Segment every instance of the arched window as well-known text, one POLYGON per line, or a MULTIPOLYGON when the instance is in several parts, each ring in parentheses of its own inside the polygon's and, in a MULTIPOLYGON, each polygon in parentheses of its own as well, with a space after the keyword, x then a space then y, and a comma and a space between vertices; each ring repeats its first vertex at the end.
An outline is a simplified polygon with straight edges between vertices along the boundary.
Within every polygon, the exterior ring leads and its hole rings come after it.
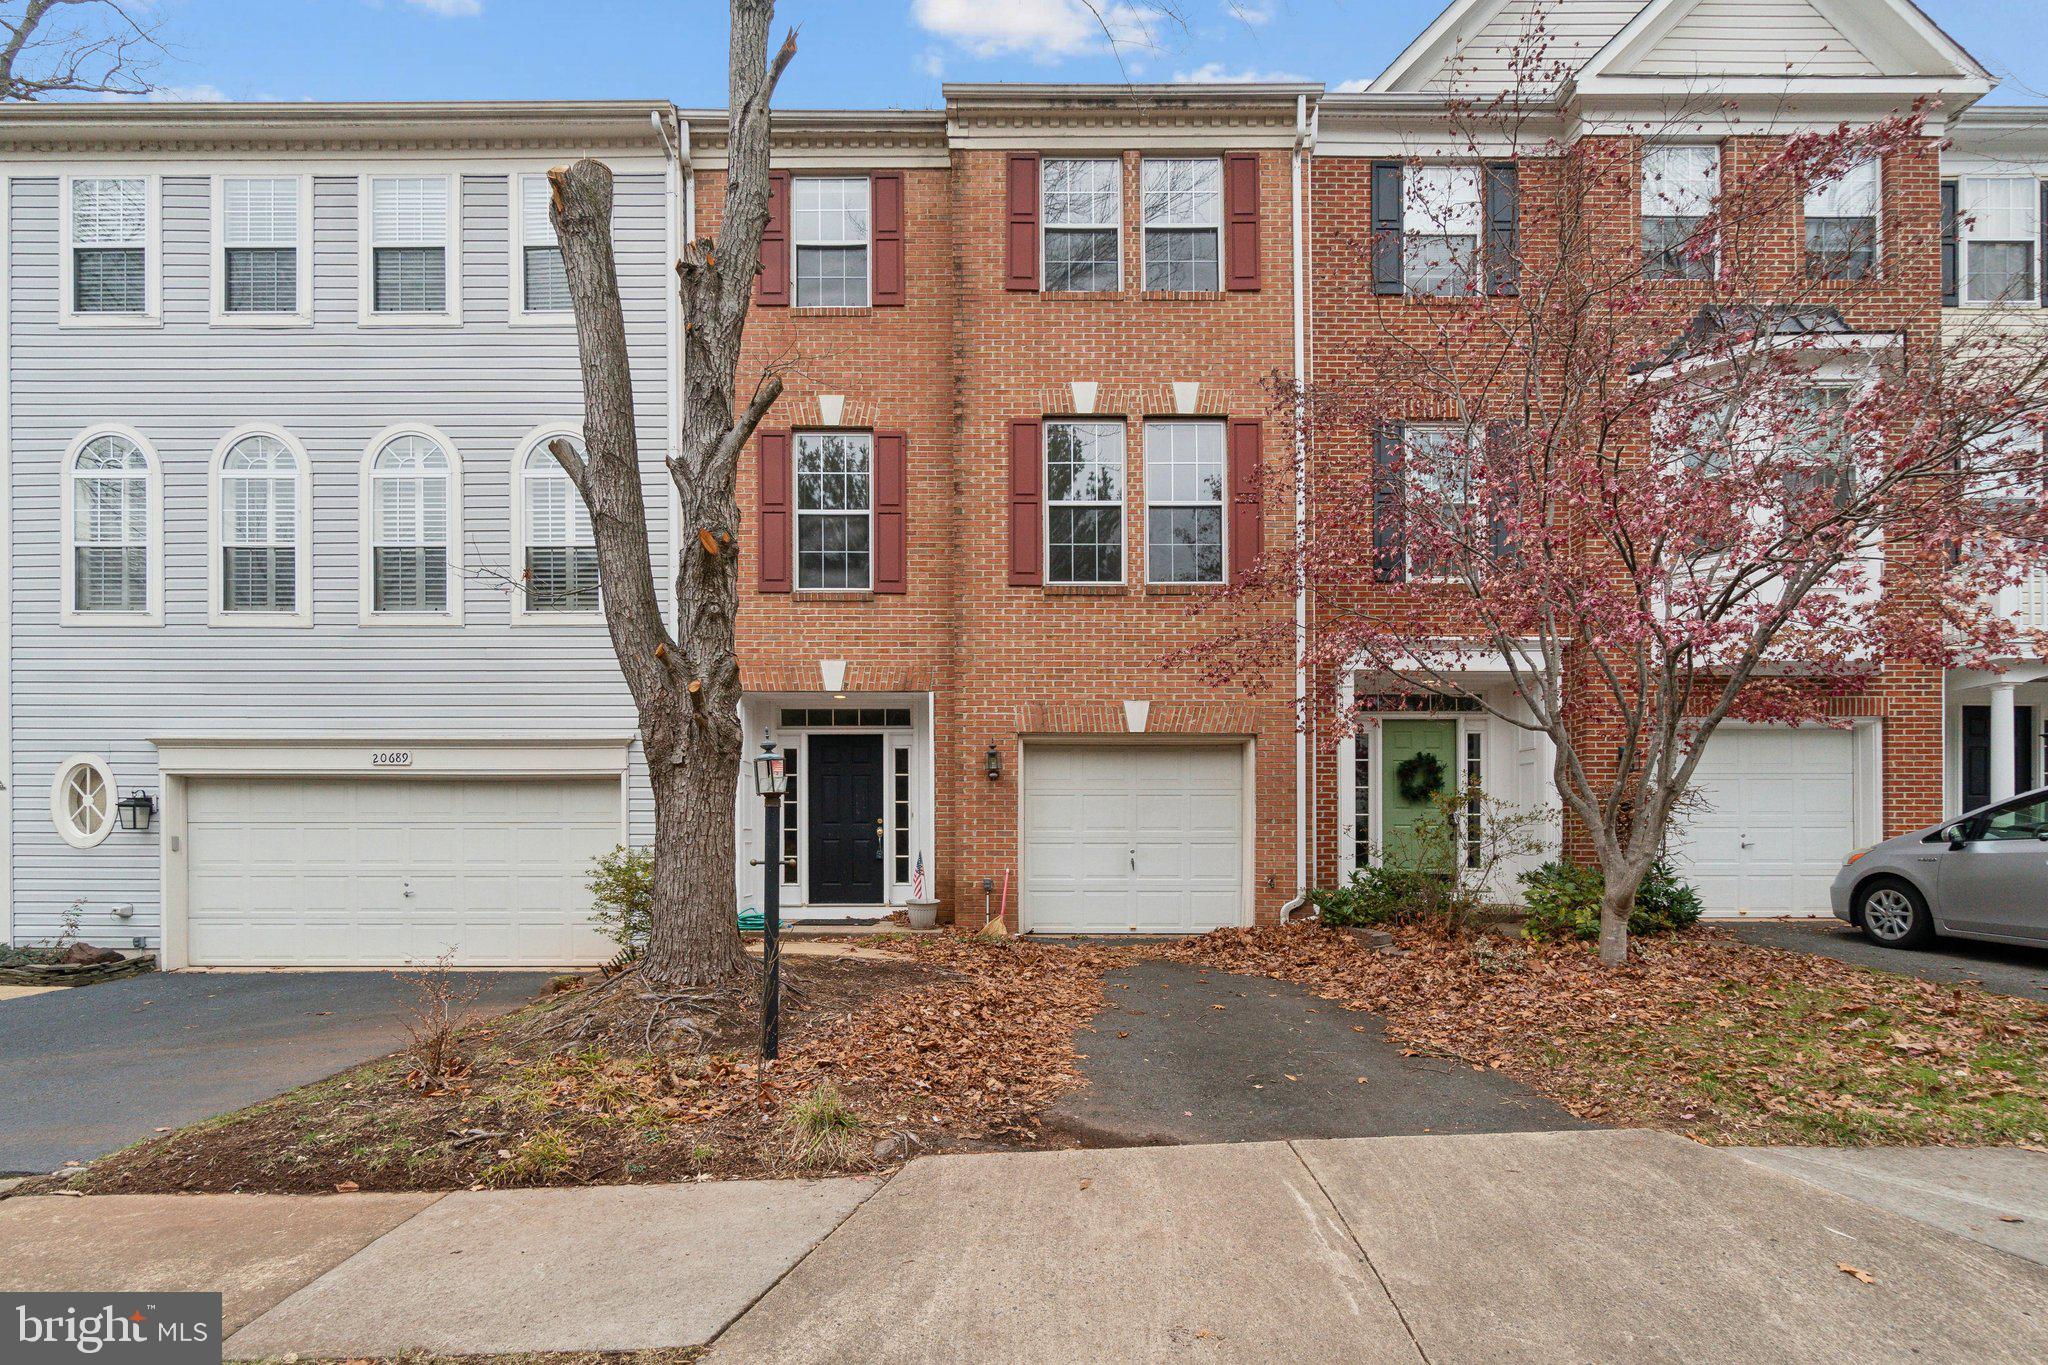
POLYGON ((580 455, 583 442, 564 433, 535 438, 527 451, 520 474, 522 518, 524 609, 526 613, 595 612, 599 610, 597 553, 587 506, 548 447, 550 439, 567 439, 580 455))
POLYGON ((119 432, 104 432, 83 441, 72 454, 66 480, 68 546, 65 614, 77 617, 152 617, 157 609, 152 560, 158 522, 155 461, 138 440, 119 432))
POLYGON ((368 469, 369 541, 368 575, 372 614, 451 616, 456 512, 455 467, 448 450, 427 435, 408 431, 391 437, 377 448, 368 469))
POLYGON ((303 468, 298 453, 277 434, 254 432, 232 439, 221 459, 218 489, 219 579, 218 607, 223 614, 258 616, 296 616, 305 609, 301 557, 303 468))

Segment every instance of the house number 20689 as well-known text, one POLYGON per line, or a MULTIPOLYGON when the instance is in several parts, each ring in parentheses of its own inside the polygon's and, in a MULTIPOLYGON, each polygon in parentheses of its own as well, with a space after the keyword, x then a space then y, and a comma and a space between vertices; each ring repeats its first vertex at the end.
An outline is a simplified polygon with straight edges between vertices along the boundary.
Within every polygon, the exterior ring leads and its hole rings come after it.
POLYGON ((371 755, 372 768, 399 767, 407 767, 411 765, 413 755, 408 751, 373 751, 371 755))

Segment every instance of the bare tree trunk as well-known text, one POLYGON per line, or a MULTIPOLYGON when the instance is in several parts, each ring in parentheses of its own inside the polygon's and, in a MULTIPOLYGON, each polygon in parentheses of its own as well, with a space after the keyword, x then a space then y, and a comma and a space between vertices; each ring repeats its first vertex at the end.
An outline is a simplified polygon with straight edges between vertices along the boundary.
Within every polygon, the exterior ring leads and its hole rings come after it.
POLYGON ((1629 949, 1629 919, 1634 907, 1636 887, 1628 883, 1610 881, 1605 884, 1602 896, 1599 942, 1599 958, 1604 965, 1617 966, 1626 962, 1629 949))
POLYGON ((735 902, 735 799, 742 761, 741 678, 735 651, 738 548, 737 466, 740 452, 781 391, 779 376, 763 374, 742 413, 735 411, 736 375, 768 206, 769 104, 775 84, 796 51, 792 32, 771 62, 765 53, 773 0, 731 0, 729 164, 725 210, 717 240, 690 242, 677 266, 683 320, 684 380, 681 441, 668 466, 677 493, 682 539, 677 549, 677 633, 667 631, 652 573, 624 324, 611 243, 612 175, 605 165, 588 159, 550 171, 552 210, 575 314, 585 394, 585 452, 559 440, 550 445, 590 509, 598 553, 603 606, 615 651, 635 701, 655 806, 656 837, 650 937, 641 968, 648 981, 663 987, 702 985, 728 978, 745 968, 735 902))

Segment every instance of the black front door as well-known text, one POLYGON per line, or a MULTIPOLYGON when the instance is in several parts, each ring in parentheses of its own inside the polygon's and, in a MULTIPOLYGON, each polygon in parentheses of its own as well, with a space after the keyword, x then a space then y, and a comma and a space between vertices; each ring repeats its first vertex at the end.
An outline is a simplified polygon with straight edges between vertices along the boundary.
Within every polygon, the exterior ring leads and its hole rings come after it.
MULTIPOLYGON (((1962 810, 1966 812, 1990 804, 1990 708, 1986 706, 1964 706, 1962 718, 1962 810)), ((2033 707, 2018 705, 2015 709, 2015 791, 2026 792, 2034 786, 2034 756, 2041 739, 2035 728, 2033 707)))
POLYGON ((812 734, 808 745, 809 903, 878 905, 883 902, 883 853, 881 827, 883 815, 883 742, 880 736, 812 734))

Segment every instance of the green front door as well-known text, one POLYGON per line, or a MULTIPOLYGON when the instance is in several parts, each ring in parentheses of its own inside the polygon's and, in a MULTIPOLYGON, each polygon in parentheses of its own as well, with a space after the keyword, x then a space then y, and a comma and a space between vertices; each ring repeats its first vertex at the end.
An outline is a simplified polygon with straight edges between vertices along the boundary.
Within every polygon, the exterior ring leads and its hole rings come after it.
POLYGON ((1397 869, 1448 871, 1449 846, 1427 847, 1417 827, 1430 828, 1438 824, 1438 798, 1457 789, 1457 722, 1453 720, 1390 720, 1383 722, 1381 780, 1383 863, 1397 869), (1413 791, 1427 785, 1431 758, 1435 763, 1437 791, 1429 795, 1404 795, 1404 785, 1413 791))

